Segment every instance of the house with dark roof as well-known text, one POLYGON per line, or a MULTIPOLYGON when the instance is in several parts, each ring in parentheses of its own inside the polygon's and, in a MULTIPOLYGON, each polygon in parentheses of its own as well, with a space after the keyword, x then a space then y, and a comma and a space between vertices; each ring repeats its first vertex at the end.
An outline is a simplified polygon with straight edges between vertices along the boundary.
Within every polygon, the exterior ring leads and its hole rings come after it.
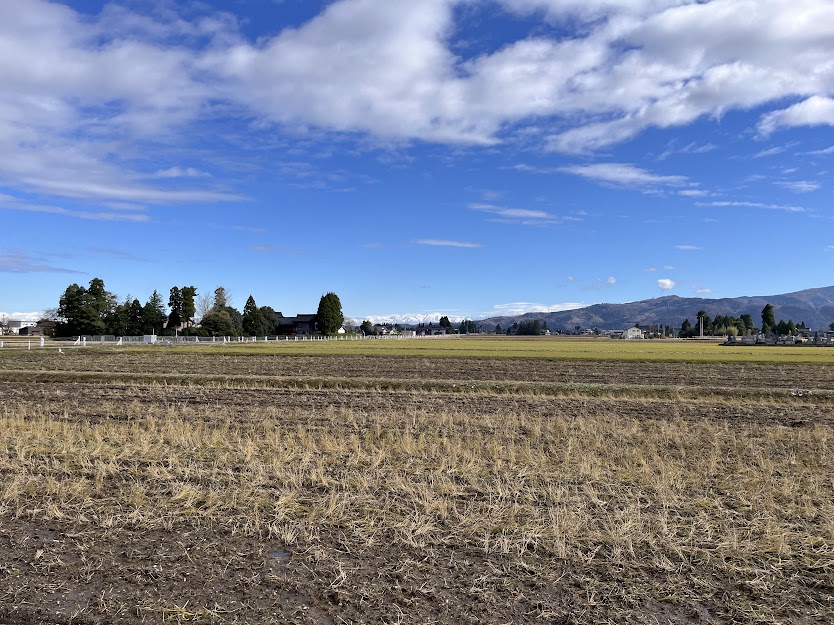
POLYGON ((316 314, 303 314, 292 317, 284 317, 282 313, 276 311, 275 316, 275 329, 278 334, 287 335, 312 335, 316 333, 316 314))

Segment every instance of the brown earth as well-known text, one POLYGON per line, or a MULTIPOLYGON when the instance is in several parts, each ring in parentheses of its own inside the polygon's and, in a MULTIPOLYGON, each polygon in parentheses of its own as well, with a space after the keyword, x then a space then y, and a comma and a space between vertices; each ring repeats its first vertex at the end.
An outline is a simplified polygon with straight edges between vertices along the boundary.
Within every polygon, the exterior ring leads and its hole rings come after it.
MULTIPOLYGON (((834 439, 834 411, 828 391, 834 388, 834 367, 803 365, 721 365, 400 358, 128 354, 121 358, 91 352, 87 358, 48 359, 32 355, 0 365, 0 417, 12 423, 21 418, 35 429, 62 423, 103 432, 99 446, 108 446, 107 431, 96 426, 143 427, 145 417, 180 419, 210 429, 222 421, 229 432, 258 433, 264 421, 298 437, 354 436, 366 441, 382 418, 393 441, 424 431, 418 426, 450 423, 449 438, 521 442, 527 437, 547 454, 558 453, 540 428, 609 424, 597 444, 623 452, 645 432, 666 446, 657 458, 678 458, 683 469, 710 448, 688 450, 686 438, 671 440, 677 432, 704 433, 724 450, 719 460, 738 474, 710 476, 711 483, 680 486, 687 502, 702 497, 720 502, 722 521, 711 530, 702 516, 708 503, 669 509, 647 499, 628 474, 598 474, 594 467, 580 469, 566 487, 601 518, 622 508, 668 520, 672 550, 661 551, 653 542, 622 541, 582 530, 583 543, 563 549, 544 536, 521 540, 508 527, 511 549, 488 546, 504 536, 497 519, 493 537, 470 536, 429 517, 423 537, 381 520, 377 530, 343 520, 301 524, 307 531, 289 537, 273 526, 250 526, 212 514, 130 521, 121 496, 141 481, 143 459, 128 452, 101 478, 102 469, 78 460, 78 475, 69 475, 60 441, 23 449, 0 431, 0 541, 0 625, 140 623, 816 623, 834 621, 834 534, 831 473, 802 474, 791 455, 815 462, 834 439), (755 507, 734 491, 760 459, 769 484, 781 484, 777 500, 795 484, 817 480, 806 499, 782 506, 781 533, 760 528, 755 507), (373 380, 402 383, 394 390, 351 388, 259 388, 269 378, 373 380), (74 501, 54 495, 54 481, 80 479, 82 485, 103 478, 95 500, 74 501), (745 553, 743 530, 787 541, 745 553), (227 385, 166 383, 165 375, 217 377, 227 385), (43 482, 43 492, 13 492, 9 484, 21 478, 43 482), (107 374, 162 376, 150 381, 107 383, 107 374), (65 376, 69 373, 100 372, 105 376, 73 377, 50 383, 38 374, 65 376), (492 381, 524 383, 519 387, 449 387, 492 381), (685 398, 658 395, 655 387, 686 389, 685 398), (619 422, 629 426, 621 441, 610 437, 619 422), (777 465, 760 458, 762 450, 775 450, 777 465), (582 385, 611 386, 612 394, 584 389, 582 385), (580 385, 567 391, 549 389, 551 383, 580 385), (352 421, 334 434, 343 415, 352 421), (705 533, 685 538, 685 527, 705 533)), ((449 497, 462 509, 515 495, 500 492, 511 468, 522 478, 544 486, 536 498, 547 499, 548 475, 525 475, 525 467, 497 461, 477 469, 490 488, 470 486, 449 497)), ((390 465, 391 480, 417 471, 416 483, 432 483, 434 467, 415 446, 415 456, 390 465)), ((310 500, 323 499, 350 487, 313 481, 302 486, 310 500)), ((180 488, 191 479, 179 477, 160 488, 180 488)), ((330 476, 339 474, 339 461, 326 461, 330 476)), ((523 516, 531 510, 517 503, 512 514, 523 516)))

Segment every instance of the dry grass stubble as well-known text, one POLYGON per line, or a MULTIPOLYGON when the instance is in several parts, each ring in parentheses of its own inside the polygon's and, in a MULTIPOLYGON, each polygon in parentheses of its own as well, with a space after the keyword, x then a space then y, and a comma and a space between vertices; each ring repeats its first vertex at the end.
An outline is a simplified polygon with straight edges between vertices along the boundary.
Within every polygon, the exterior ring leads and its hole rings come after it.
MULTIPOLYGON (((632 418, 612 413, 588 416, 542 415, 523 411, 483 415, 473 408, 370 414, 347 407, 310 411, 258 405, 245 421, 222 405, 150 405, 137 403, 121 408, 127 419, 92 421, 69 414, 47 417, 27 403, 0 406, 0 518, 32 528, 61 528, 68 540, 75 536, 72 559, 48 545, 31 550, 30 558, 0 568, 0 606, 49 590, 46 579, 64 579, 68 566, 96 580, 110 552, 95 546, 133 537, 205 537, 181 553, 210 559, 205 546, 218 537, 262 549, 264 544, 278 545, 292 565, 281 571, 262 571, 241 596, 226 593, 218 604, 187 583, 156 594, 144 586, 103 587, 95 602, 78 590, 63 617, 216 622, 281 622, 277 616, 311 622, 419 622, 460 620, 503 622, 653 622, 822 622, 834 619, 834 491, 830 426, 632 418), (269 600, 302 604, 304 591, 308 599, 320 593, 327 601, 304 612, 265 612, 269 600), (30 578, 29 567, 50 575, 30 578), (449 602, 465 608, 456 616, 449 602), (306 568, 307 583, 297 581, 306 568)), ((177 566, 157 558, 148 579, 163 578, 177 566)))

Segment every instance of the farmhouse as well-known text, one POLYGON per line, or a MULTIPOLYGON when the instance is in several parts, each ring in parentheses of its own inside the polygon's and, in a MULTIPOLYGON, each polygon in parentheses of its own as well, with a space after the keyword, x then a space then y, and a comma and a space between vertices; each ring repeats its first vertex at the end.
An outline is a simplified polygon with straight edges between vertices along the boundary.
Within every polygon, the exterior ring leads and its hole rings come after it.
POLYGON ((430 325, 427 327, 418 327, 416 330, 416 336, 442 336, 447 334, 445 327, 439 326, 434 326, 430 325))
POLYGON ((291 335, 313 335, 316 331, 316 314, 304 314, 291 317, 284 317, 281 312, 275 312, 275 325, 277 333, 291 335))
POLYGON ((632 327, 623 331, 622 338, 630 340, 633 339, 640 339, 644 338, 643 330, 637 327, 632 327))
POLYGON ((9 320, 7 323, 8 333, 15 335, 20 334, 22 329, 36 326, 38 324, 34 321, 14 320, 9 320))

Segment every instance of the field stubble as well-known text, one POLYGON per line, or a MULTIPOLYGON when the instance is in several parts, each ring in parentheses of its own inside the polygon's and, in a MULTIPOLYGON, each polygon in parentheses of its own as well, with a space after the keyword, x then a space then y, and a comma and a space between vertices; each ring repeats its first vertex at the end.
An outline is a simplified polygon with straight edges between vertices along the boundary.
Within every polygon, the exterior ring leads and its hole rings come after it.
POLYGON ((810 623, 834 620, 834 495, 829 367, 802 365, 667 365, 442 359, 253 356, 100 352, 64 360, 29 354, 1 361, 0 452, 0 617, 29 622, 379 623, 482 622, 810 623), (743 394, 732 381, 758 380, 743 394))

